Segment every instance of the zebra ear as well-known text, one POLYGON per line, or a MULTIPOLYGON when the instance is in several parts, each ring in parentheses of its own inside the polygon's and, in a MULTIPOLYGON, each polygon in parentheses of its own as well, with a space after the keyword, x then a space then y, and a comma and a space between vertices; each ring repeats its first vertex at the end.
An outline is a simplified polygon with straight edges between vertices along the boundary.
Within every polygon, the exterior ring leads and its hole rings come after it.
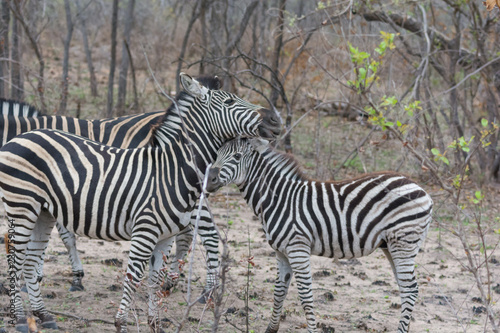
POLYGON ((193 97, 202 98, 207 94, 208 90, 207 88, 202 85, 196 80, 190 76, 184 73, 180 73, 180 82, 184 90, 193 97))
POLYGON ((265 151, 270 147, 269 142, 269 141, 263 139, 257 138, 253 138, 248 140, 252 148, 259 153, 263 153, 265 151))

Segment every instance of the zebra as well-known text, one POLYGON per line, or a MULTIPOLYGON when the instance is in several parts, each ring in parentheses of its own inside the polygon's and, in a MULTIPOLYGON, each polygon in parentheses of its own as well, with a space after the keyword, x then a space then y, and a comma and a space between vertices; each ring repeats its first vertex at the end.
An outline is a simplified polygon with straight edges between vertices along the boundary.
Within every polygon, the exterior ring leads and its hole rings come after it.
POLYGON ((297 281, 301 302, 306 315, 308 332, 316 332, 316 327, 311 286, 312 282, 310 255, 316 255, 339 259, 349 259, 368 255, 380 247, 390 262, 399 287, 402 306, 398 332, 407 332, 418 291, 414 270, 414 260, 427 233, 430 224, 433 202, 431 198, 423 189, 403 175, 391 172, 369 173, 357 178, 335 182, 322 182, 313 180, 306 176, 291 156, 276 151, 257 139, 235 139, 227 143, 219 150, 217 159, 209 170, 207 192, 213 192, 230 183, 235 183, 252 209, 262 222, 267 240, 276 253, 278 265, 278 274, 274 291, 274 304, 272 316, 266 332, 277 332, 283 305, 293 273, 297 281))
POLYGON ((172 242, 172 237, 188 225, 196 202, 202 191, 200 177, 215 159, 217 151, 225 141, 237 136, 260 137, 272 140, 280 133, 281 121, 274 111, 249 103, 230 93, 217 89, 216 79, 204 85, 182 72, 180 78, 183 90, 155 128, 152 137, 153 147, 130 149, 121 149, 109 146, 58 130, 41 129, 22 134, 11 140, 0 149, 0 193, 13 237, 9 243, 8 270, 15 288, 10 294, 11 310, 15 313, 17 331, 28 332, 27 323, 17 282, 22 271, 26 281, 32 313, 42 321, 42 327, 55 328, 56 324, 44 306, 36 274, 52 228, 56 220, 71 232, 87 237, 109 240, 131 240, 123 294, 115 320, 116 332, 125 332, 130 302, 143 275, 146 263, 150 262, 148 285, 149 300, 148 323, 152 332, 160 330, 157 311, 159 283, 163 264, 162 253, 167 252, 172 242), (55 219, 38 219, 44 213, 50 213, 55 219))
MULTIPOLYGON (((86 137, 110 146, 121 148, 137 148, 149 145, 152 137, 152 127, 159 123, 165 112, 161 111, 155 111, 142 114, 97 120, 84 120, 76 118, 61 116, 49 116, 42 113, 30 104, 0 98, 0 143, 0 147, 19 134, 35 129, 45 128, 56 129, 86 137)), ((204 204, 200 213, 201 217, 198 230, 203 244, 206 249, 207 271, 207 285, 213 284, 218 267, 218 235, 213 226, 208 208, 204 204)), ((69 291, 84 291, 82 280, 84 276, 83 266, 77 252, 75 235, 64 228, 61 224, 57 222, 56 227, 69 255, 73 277, 69 291)), ((177 247, 175 261, 174 259, 169 271, 174 274, 168 275, 164 286, 165 289, 171 289, 176 282, 171 277, 180 274, 178 261, 183 259, 189 248, 193 236, 191 228, 186 228, 176 236, 177 247)), ((43 267, 38 267, 39 281, 43 276, 43 267)), ((201 77, 197 80, 202 83, 210 78, 201 77)), ((192 222, 197 217, 194 212, 192 222)), ((49 218, 51 215, 43 215, 49 218)))

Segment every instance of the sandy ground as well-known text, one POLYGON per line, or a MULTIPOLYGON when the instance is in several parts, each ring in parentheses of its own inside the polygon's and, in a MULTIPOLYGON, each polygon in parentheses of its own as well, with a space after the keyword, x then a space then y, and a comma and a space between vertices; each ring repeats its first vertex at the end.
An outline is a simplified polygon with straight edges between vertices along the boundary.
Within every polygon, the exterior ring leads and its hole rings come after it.
MULTIPOLYGON (((314 280, 313 284, 318 321, 322 332, 395 332, 397 328, 400 302, 398 288, 388 262, 379 249, 371 255, 357 260, 335 262, 327 258, 314 257, 312 261, 314 280)), ((274 253, 265 241, 260 225, 239 195, 229 188, 230 195, 220 193, 209 198, 218 226, 227 235, 230 261, 223 308, 228 313, 222 316, 218 332, 246 332, 245 289, 249 288, 249 309, 248 320, 249 332, 264 332, 271 314, 273 284, 276 273, 274 253), (246 259, 252 256, 255 264, 247 275, 246 259)), ((448 232, 440 233, 436 225, 432 225, 426 242, 417 259, 417 269, 420 294, 411 325, 411 332, 491 332, 472 274, 466 271, 460 263, 466 260, 458 240, 448 232)), ((69 292, 71 271, 66 250, 55 229, 48 248, 42 291, 48 309, 88 319, 102 319, 112 322, 121 298, 121 283, 127 260, 128 242, 108 242, 78 238, 78 246, 86 274, 83 282, 86 290, 82 292, 69 292), (118 267, 104 264, 106 259, 119 259, 118 267)), ((184 317, 187 307, 187 284, 185 276, 171 295, 166 298, 162 315, 165 332, 175 332, 175 325, 184 317)), ((298 297, 296 282, 293 280, 285 305, 280 332, 305 332, 305 319, 298 297)), ((112 324, 69 318, 62 314, 57 316, 60 332, 115 332, 112 324)), ((210 332, 214 317, 212 310, 201 304, 197 304, 192 307, 182 332, 210 332)), ((148 332, 146 321, 146 289, 142 287, 136 297, 130 320, 139 322, 139 326, 129 326, 129 332, 148 332)), ((194 253, 192 283, 194 297, 200 294, 205 278, 203 252, 198 246, 194 253)), ((500 254, 490 258, 493 291, 494 309, 498 321, 500 314, 500 262, 500 254)), ((0 256, 0 282, 6 282, 6 256, 3 250, 0 256)), ((8 311, 8 297, 0 291, 0 313, 8 311)), ((0 232, 6 232, 6 225, 2 223, 0 232)), ((184 269, 187 276, 189 261, 184 269)), ((14 329, 7 327, 8 333, 14 329)))

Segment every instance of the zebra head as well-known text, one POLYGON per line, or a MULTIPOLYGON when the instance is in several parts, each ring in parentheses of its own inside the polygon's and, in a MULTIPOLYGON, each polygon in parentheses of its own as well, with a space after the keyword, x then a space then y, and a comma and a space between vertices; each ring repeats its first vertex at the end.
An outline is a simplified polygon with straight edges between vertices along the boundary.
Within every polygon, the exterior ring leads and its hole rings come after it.
POLYGON ((267 140, 255 139, 238 138, 229 141, 224 144, 217 153, 217 159, 209 170, 206 190, 209 192, 215 192, 220 188, 231 183, 234 183, 239 186, 245 182, 250 171, 252 162, 254 161, 255 154, 261 153, 269 148, 267 140))
POLYGON ((231 93, 219 89, 221 85, 218 78, 204 78, 197 80, 184 73, 180 73, 180 81, 184 92, 194 98, 193 104, 193 108, 199 110, 209 110, 204 115, 204 119, 197 119, 201 122, 201 126, 206 128, 212 133, 222 142, 237 137, 259 137, 267 139, 274 139, 281 133, 281 120, 278 114, 272 110, 261 107, 248 102, 231 93))

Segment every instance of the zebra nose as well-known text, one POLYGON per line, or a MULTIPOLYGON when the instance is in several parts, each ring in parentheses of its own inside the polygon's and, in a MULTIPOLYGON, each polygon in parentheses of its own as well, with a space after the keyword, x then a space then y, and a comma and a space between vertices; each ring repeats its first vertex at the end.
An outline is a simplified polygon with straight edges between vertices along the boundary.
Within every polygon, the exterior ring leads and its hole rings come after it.
POLYGON ((209 192, 213 192, 217 190, 221 187, 219 180, 219 176, 220 168, 211 168, 209 171, 207 179, 207 183, 206 190, 209 192))

